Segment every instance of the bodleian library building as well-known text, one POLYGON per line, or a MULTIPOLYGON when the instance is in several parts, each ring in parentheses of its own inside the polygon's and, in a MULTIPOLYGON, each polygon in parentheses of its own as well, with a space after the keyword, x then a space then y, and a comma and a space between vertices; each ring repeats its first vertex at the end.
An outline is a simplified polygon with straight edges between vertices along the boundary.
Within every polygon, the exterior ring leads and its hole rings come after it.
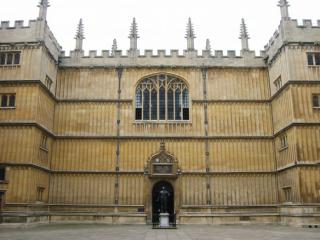
POLYGON ((151 49, 140 53, 137 42, 139 38, 136 20, 132 21, 129 35, 130 49, 124 53, 118 49, 115 40, 111 51, 91 51, 85 55, 82 45, 84 39, 82 19, 77 27, 74 50, 66 55, 50 30, 46 19, 49 1, 41 0, 39 4, 39 16, 25 25, 23 21, 1 22, 0 33, 0 221, 4 223, 65 222, 95 222, 119 224, 150 224, 159 221, 159 192, 164 189, 169 193, 167 206, 171 223, 186 224, 261 223, 277 223, 295 225, 320 224, 320 20, 315 24, 306 19, 300 24, 290 17, 286 0, 279 0, 281 17, 279 26, 259 56, 249 49, 249 37, 245 21, 241 20, 240 39, 242 47, 240 55, 232 51, 211 51, 210 41, 200 53, 194 47, 195 35, 191 19, 187 20, 186 49, 180 54, 178 50, 158 50, 155 55, 151 49))

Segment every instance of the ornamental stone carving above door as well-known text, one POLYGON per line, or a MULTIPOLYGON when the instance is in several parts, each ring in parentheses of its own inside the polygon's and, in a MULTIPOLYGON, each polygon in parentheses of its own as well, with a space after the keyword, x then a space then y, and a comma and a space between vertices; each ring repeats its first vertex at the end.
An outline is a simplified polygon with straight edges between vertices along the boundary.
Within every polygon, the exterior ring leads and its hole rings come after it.
POLYGON ((176 178, 181 172, 180 168, 178 166, 178 162, 174 156, 165 150, 165 142, 161 140, 160 147, 160 151, 150 157, 145 168, 145 175, 147 175, 151 178, 176 178))

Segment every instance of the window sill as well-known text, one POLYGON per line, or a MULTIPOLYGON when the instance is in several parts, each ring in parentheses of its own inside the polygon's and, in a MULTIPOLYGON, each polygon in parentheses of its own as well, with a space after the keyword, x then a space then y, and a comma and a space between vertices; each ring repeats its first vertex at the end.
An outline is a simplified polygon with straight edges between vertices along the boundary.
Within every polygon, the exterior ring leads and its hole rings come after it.
POLYGON ((48 153, 50 151, 46 148, 40 147, 40 151, 41 150, 45 152, 48 153))
POLYGON ((320 65, 308 65, 308 67, 313 68, 319 68, 320 66, 320 65))
POLYGON ((277 151, 282 152, 288 149, 288 146, 281 148, 277 151))
POLYGON ((191 121, 189 120, 138 120, 134 121, 134 124, 191 124, 191 121))
POLYGON ((10 183, 6 180, 0 180, 0 184, 7 184, 10 183))
POLYGON ((313 109, 318 110, 320 110, 320 106, 318 107, 313 106, 313 109))
POLYGON ((21 64, 10 64, 6 65, 0 65, 0 67, 13 67, 11 68, 17 67, 21 67, 21 64))
POLYGON ((0 110, 12 110, 16 109, 16 107, 0 107, 0 110))

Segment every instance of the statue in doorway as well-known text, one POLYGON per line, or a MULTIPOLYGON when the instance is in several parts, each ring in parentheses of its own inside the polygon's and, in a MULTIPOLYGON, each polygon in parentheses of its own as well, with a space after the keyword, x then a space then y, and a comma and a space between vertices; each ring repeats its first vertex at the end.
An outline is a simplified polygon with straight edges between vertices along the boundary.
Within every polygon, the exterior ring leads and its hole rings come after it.
POLYGON ((160 213, 167 213, 168 211, 168 203, 170 195, 169 191, 164 188, 166 187, 162 187, 162 188, 159 193, 158 200, 159 202, 160 200, 160 213))

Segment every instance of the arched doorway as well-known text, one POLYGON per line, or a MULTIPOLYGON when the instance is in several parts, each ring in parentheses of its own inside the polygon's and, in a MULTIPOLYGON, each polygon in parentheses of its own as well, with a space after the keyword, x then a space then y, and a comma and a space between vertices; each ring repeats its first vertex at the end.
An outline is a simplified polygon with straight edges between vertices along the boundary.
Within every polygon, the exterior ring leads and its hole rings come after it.
POLYGON ((171 184, 165 181, 160 181, 153 186, 152 193, 152 222, 155 223, 159 223, 159 219, 160 209, 161 208, 160 203, 160 191, 164 189, 168 191, 169 193, 167 209, 170 216, 170 220, 169 218, 170 223, 174 223, 175 222, 174 209, 174 190, 171 184))

